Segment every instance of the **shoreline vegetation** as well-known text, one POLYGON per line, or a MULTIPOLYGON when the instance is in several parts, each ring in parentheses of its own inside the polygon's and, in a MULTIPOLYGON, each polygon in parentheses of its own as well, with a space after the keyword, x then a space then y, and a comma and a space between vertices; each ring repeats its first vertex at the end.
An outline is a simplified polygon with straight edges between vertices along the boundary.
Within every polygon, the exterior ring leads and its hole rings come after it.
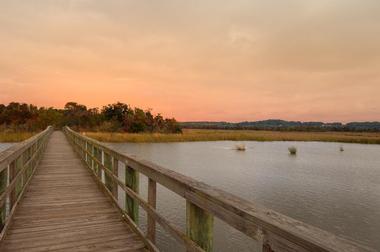
MULTIPOLYGON (((178 142, 215 141, 311 141, 332 142, 351 143, 374 144, 380 144, 380 132, 310 132, 288 131, 275 131, 253 130, 222 130, 200 129, 183 129, 183 133, 174 134, 162 133, 135 133, 113 132, 90 132, 88 131, 80 132, 84 135, 102 142, 112 142, 155 143, 178 142)), ((0 132, 0 142, 19 142, 27 139, 33 136, 35 132, 6 132, 0 132)))
POLYGON ((95 132, 82 132, 82 134, 91 138, 104 142, 132 142, 137 143, 182 142, 207 141, 310 141, 333 142, 351 143, 374 144, 380 144, 380 132, 310 132, 288 131, 275 131, 253 130, 221 130, 199 129, 183 129, 183 133, 175 134, 153 133, 129 133, 95 132))
POLYGON ((19 142, 23 141, 31 137, 36 133, 33 132, 0 132, 0 142, 6 143, 10 143, 19 142))

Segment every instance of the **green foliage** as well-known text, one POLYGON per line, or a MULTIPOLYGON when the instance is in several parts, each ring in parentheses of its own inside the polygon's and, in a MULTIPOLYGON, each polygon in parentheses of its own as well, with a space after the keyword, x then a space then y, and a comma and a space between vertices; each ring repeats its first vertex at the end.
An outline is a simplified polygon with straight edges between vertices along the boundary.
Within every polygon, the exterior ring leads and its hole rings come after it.
POLYGON ((0 130, 12 130, 13 132, 26 131, 35 131, 43 129, 50 125, 60 128, 65 125, 81 130, 116 132, 129 132, 133 133, 148 132, 173 133, 181 133, 181 128, 175 119, 165 119, 159 114, 154 116, 150 110, 145 111, 139 108, 131 108, 129 105, 119 102, 105 106, 100 110, 96 108, 92 108, 88 109, 85 105, 79 104, 75 102, 68 102, 63 109, 47 108, 41 107, 41 108, 23 103, 13 102, 7 105, 0 104, 0 130))

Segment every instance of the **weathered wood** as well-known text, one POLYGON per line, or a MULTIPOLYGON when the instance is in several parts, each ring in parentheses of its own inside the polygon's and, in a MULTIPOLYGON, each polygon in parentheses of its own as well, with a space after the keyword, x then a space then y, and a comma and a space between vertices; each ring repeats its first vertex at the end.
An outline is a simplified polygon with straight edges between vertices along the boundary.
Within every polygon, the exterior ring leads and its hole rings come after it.
MULTIPOLYGON (((85 164, 87 165, 93 176, 100 189, 110 198, 113 204, 119 211, 122 216, 122 217, 129 226, 142 240, 150 251, 157 252, 159 251, 152 242, 151 242, 147 239, 145 239, 145 237, 143 233, 137 225, 128 215, 126 211, 119 206, 118 201, 116 197, 105 185, 101 179, 97 175, 94 170, 92 170, 91 166, 86 163, 85 164)), ((93 156, 92 156, 90 152, 86 151, 90 158, 99 165, 99 168, 116 181, 117 179, 117 175, 106 167, 105 167, 103 163, 98 160, 93 156)), ((80 146, 78 144, 74 142, 74 149, 78 149, 76 148, 80 146)), ((84 158, 83 161, 85 161, 84 158)))
MULTIPOLYGON (((195 252, 201 252, 203 251, 199 246, 180 231, 159 214, 146 202, 135 192, 124 184, 125 182, 120 181, 116 175, 112 173, 102 165, 99 161, 92 157, 94 161, 98 163, 100 168, 104 170, 108 175, 112 176, 114 180, 121 188, 123 190, 133 199, 137 201, 140 206, 150 215, 154 218, 157 223, 158 223, 170 234, 179 242, 184 244, 188 251, 195 252)), ((143 236, 142 232, 128 215, 127 210, 121 210, 125 212, 125 215, 123 216, 127 222, 132 224, 133 229, 142 236, 143 236)), ((104 191, 109 194, 117 206, 117 200, 111 195, 107 189, 104 191)), ((147 242, 151 242, 148 239, 147 242)), ((152 248, 153 244, 150 245, 152 248)), ((100 184, 100 180, 98 179, 100 184)))
MULTIPOLYGON (((92 251, 96 250, 103 251, 145 251, 145 244, 140 237, 127 226, 117 210, 113 206, 104 194, 98 189, 91 176, 78 159, 62 133, 56 131, 49 141, 47 149, 33 177, 29 176, 30 185, 25 192, 25 198, 21 200, 14 214, 12 223, 0 248, 1 251, 49 251, 53 250, 62 251, 92 251)), ((21 198, 22 192, 18 196, 21 198)))
POLYGON ((39 146, 44 142, 44 137, 51 133, 52 129, 53 128, 49 127, 47 129, 40 133, 24 141, 13 146, 2 152, 0 152, 0 171, 7 169, 9 164, 11 163, 19 157, 29 148, 36 144, 39 146))
MULTIPOLYGON (((0 193, 5 196, 3 197, 5 198, 7 194, 5 192, 7 188, 8 173, 8 169, 6 169, 1 172, 0 173, 0 193)), ((5 199, 4 201, 0 201, 0 231, 2 230, 5 224, 6 216, 6 208, 5 199)))
MULTIPOLYGON (((115 158, 113 156, 112 161, 112 170, 113 174, 117 177, 118 176, 119 166, 119 161, 115 158)), ((118 196, 118 185, 114 180, 112 176, 111 178, 112 188, 112 193, 113 195, 117 200, 118 196)))
MULTIPOLYGON (((112 156, 128 166, 130 170, 137 173, 141 173, 165 187, 181 196, 191 203, 204 210, 209 214, 214 215, 245 234, 254 239, 263 241, 263 245, 267 250, 269 248, 276 251, 374 251, 374 250, 342 238, 317 228, 311 226, 252 203, 238 197, 195 180, 183 175, 149 162, 119 153, 97 141, 81 135, 68 128, 64 128, 68 135, 79 137, 108 153, 112 156)), ((166 230, 180 240, 181 235, 165 220, 161 219, 160 215, 144 201, 132 190, 117 181, 122 189, 126 191, 127 195, 127 200, 133 198, 149 213, 159 222, 163 223, 167 226, 166 230)))
POLYGON ((187 200, 186 205, 186 226, 187 236, 192 240, 198 244, 201 248, 208 252, 211 252, 213 249, 213 228, 214 220, 213 216, 208 213, 204 210, 187 200))
MULTIPOLYGON (((135 192, 138 193, 139 189, 139 176, 137 171, 131 168, 127 165, 125 167, 125 185, 135 192)), ((126 194, 125 203, 125 208, 130 218, 136 223, 138 223, 139 213, 139 205, 137 201, 129 196, 130 195, 126 194)))
MULTIPOLYGON (((149 178, 148 181, 148 203, 151 207, 155 209, 156 207, 156 198, 157 194, 156 187, 156 182, 153 180, 149 178)), ((154 243, 155 243, 156 235, 156 222, 154 216, 148 213, 147 226, 147 238, 153 242, 154 243)))
MULTIPOLYGON (((112 158, 113 160, 112 156, 107 153, 104 152, 104 166, 109 170, 113 172, 113 167, 112 158)), ((104 174, 105 180, 105 184, 107 188, 111 191, 115 190, 113 188, 114 184, 112 179, 108 174, 104 174)))

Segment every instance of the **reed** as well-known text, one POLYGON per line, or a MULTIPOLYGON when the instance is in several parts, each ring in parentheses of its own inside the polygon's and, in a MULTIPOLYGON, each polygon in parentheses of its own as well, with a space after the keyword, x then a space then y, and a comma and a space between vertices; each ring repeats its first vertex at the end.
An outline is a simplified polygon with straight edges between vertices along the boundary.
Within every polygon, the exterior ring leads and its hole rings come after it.
POLYGON ((290 154, 292 155, 296 155, 297 153, 297 148, 293 146, 292 146, 288 148, 290 154))
POLYGON ((0 142, 18 142, 23 141, 33 136, 36 133, 30 132, 0 132, 0 142))
POLYGON ((243 144, 239 144, 235 146, 235 149, 238 151, 245 151, 246 150, 246 146, 243 144))
POLYGON ((372 133, 340 132, 292 132, 270 131, 240 130, 214 130, 192 129, 184 129, 182 134, 141 133, 137 134, 129 133, 90 132, 84 132, 85 135, 103 142, 178 142, 201 141, 284 141, 312 141, 335 142, 353 143, 374 144, 380 144, 380 132, 372 133))

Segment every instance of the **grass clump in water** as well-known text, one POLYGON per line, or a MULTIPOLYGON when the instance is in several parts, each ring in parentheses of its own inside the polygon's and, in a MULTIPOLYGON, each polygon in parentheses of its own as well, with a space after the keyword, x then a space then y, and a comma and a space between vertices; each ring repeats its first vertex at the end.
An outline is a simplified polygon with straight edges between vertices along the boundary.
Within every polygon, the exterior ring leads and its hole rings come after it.
POLYGON ((243 144, 239 144, 235 146, 235 149, 238 151, 245 151, 246 150, 246 146, 243 144))
POLYGON ((296 155, 297 153, 297 148, 294 146, 292 146, 288 148, 290 155, 296 155))

